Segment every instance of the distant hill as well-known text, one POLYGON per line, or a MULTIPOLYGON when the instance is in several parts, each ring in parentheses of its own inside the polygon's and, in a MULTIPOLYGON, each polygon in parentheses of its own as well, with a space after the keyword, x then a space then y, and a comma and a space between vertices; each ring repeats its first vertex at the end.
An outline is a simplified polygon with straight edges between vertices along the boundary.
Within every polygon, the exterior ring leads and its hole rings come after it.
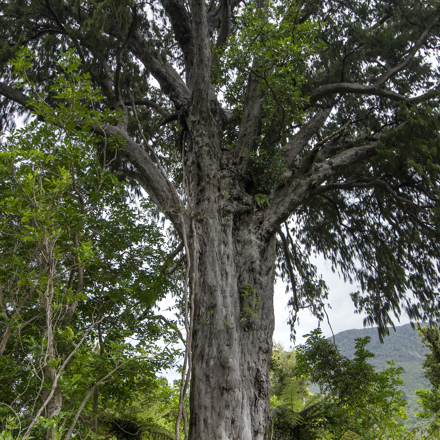
POLYGON ((407 410, 409 416, 408 425, 414 427, 421 424, 415 416, 419 409, 417 402, 417 397, 414 392, 420 388, 430 389, 430 382, 425 378, 422 365, 428 350, 423 344, 416 330, 413 329, 410 324, 396 327, 396 331, 390 328, 390 335, 384 338, 384 344, 380 343, 378 335, 377 328, 356 329, 352 330, 344 331, 335 335, 336 344, 339 348, 342 355, 350 358, 354 357, 354 351, 355 339, 359 338, 370 337, 371 341, 366 348, 374 354, 375 358, 371 359, 371 364, 376 367, 376 371, 382 371, 388 367, 387 362, 393 360, 398 367, 402 367, 404 370, 402 377, 404 384, 403 390, 404 396, 408 403, 407 410))

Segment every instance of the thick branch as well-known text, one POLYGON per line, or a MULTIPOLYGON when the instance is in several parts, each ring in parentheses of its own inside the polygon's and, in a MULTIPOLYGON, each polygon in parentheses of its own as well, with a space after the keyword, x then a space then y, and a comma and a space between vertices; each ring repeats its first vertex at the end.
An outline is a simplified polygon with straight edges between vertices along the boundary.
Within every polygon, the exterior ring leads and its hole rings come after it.
POLYGON ((365 85, 354 83, 348 83, 345 82, 341 83, 335 83, 322 86, 313 91, 310 96, 310 104, 313 105, 321 99, 327 96, 337 94, 345 94, 349 93, 367 95, 373 95, 388 98, 397 101, 410 101, 410 98, 404 96, 396 92, 386 89, 381 88, 375 85, 365 85))
POLYGON ((225 44, 227 40, 230 35, 231 29, 231 24, 232 6, 230 0, 221 0, 221 23, 218 38, 216 44, 217 47, 221 47, 225 44))
POLYGON ((319 110, 306 124, 304 124, 292 140, 287 143, 284 148, 285 152, 285 160, 287 169, 290 170, 294 165, 297 157, 309 143, 314 134, 323 126, 331 111, 331 108, 319 110))
POLYGON ((207 17, 209 34, 211 37, 215 30, 219 28, 221 24, 221 4, 220 6, 208 12, 207 17))
POLYGON ((179 219, 179 215, 184 211, 184 207, 172 185, 164 176, 145 151, 127 134, 118 127, 108 125, 101 128, 107 134, 105 135, 120 137, 124 139, 123 151, 128 160, 132 163, 139 173, 141 178, 138 181, 153 200, 161 211, 163 211, 174 225, 179 233, 182 234, 182 225, 179 219))
POLYGON ((208 100, 210 84, 211 56, 211 50, 208 29, 205 1, 201 0, 191 0, 190 5, 192 17, 192 26, 194 38, 194 65, 191 77, 192 79, 192 102, 195 109, 200 108, 201 113, 205 111, 208 105, 208 100))
POLYGON ((162 4, 171 22, 175 38, 181 48, 184 58, 187 73, 191 72, 193 66, 192 65, 194 58, 194 41, 191 24, 191 20, 183 3, 176 0, 161 0, 162 4))
MULTIPOLYGON (((182 226, 179 220, 179 213, 183 212, 183 207, 179 198, 172 185, 163 175, 148 155, 131 137, 127 135, 123 129, 113 126, 108 125, 101 128, 106 135, 117 136, 122 136, 126 142, 124 145, 124 152, 129 161, 134 165, 142 177, 139 182, 159 207, 170 219, 180 234, 182 233, 182 226)), ((27 104, 30 98, 21 92, 0 82, 0 93, 17 103, 22 105, 31 111, 33 107, 27 104)))
POLYGON ((279 188, 270 203, 264 214, 264 219, 262 227, 263 233, 273 233, 280 224, 288 219, 292 212, 321 184, 337 175, 343 169, 349 166, 364 160, 374 155, 377 148, 377 142, 376 142, 346 150, 323 162, 314 164, 305 170, 301 170, 293 175, 285 186, 279 188))
MULTIPOLYGON (((171 64, 164 63, 160 57, 155 52, 139 31, 135 31, 128 42, 127 47, 132 52, 159 83, 163 92, 173 101, 177 108, 184 106, 190 100, 190 92, 180 76, 172 66, 171 64)), ((119 34, 115 30, 114 34, 119 34)))
POLYGON ((242 171, 247 168, 247 159, 254 149, 255 141, 261 130, 261 99, 259 91, 259 84, 258 80, 253 73, 249 74, 247 89, 245 99, 243 114, 241 122, 236 151, 239 157, 240 166, 242 171))
POLYGON ((13 88, 6 84, 0 82, 0 94, 12 101, 16 102, 27 109, 31 111, 35 109, 32 105, 28 104, 31 98, 18 90, 13 88))

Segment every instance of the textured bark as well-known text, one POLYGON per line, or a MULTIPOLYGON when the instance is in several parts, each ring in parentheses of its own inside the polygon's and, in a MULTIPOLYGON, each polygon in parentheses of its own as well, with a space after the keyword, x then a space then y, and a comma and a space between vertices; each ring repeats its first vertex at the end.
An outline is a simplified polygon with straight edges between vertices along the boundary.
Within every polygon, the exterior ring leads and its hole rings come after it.
POLYGON ((269 418, 269 366, 271 355, 274 324, 273 299, 274 265, 276 255, 275 236, 263 234, 260 228, 261 219, 251 211, 253 205, 247 206, 244 198, 240 200, 240 182, 228 171, 233 159, 232 155, 218 148, 219 138, 216 124, 207 112, 203 121, 199 115, 187 118, 191 135, 190 152, 187 162, 188 168, 188 187, 191 188, 193 213, 196 217, 196 256, 194 302, 194 329, 192 343, 192 378, 190 396, 190 439, 237 440, 265 439, 269 418), (228 198, 227 194, 237 195, 228 198))
POLYGON ((195 317, 192 350, 193 363, 190 402, 191 407, 190 440, 207 439, 256 440, 268 438, 266 432, 269 419, 269 366, 272 349, 272 336, 274 327, 273 292, 275 249, 275 237, 267 241, 256 238, 253 226, 236 217, 219 215, 203 222, 198 228, 198 275, 196 280, 195 317), (252 286, 251 293, 258 301, 245 299, 244 292, 252 286), (243 306, 249 301, 254 313, 246 313, 243 306))

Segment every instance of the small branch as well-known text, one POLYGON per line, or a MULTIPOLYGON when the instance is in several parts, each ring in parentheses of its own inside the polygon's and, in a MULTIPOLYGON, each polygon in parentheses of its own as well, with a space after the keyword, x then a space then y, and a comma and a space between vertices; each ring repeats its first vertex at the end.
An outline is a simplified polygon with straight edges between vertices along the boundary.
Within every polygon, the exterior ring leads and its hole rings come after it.
MULTIPOLYGON (((158 168, 167 182, 168 182, 167 176, 165 172, 155 151, 148 142, 143 133, 143 131, 137 114, 136 107, 134 100, 133 94, 131 92, 130 96, 132 104, 132 107, 133 113, 137 122, 138 129, 144 142, 145 147, 150 153, 152 157, 158 168)), ((175 188, 170 185, 170 189, 172 190, 175 188)))
POLYGON ((133 101, 136 105, 142 105, 155 109, 159 114, 165 118, 166 118, 170 117, 170 113, 164 108, 158 104, 154 101, 146 99, 134 99, 134 98, 129 101, 125 101, 124 103, 127 107, 133 105, 133 101))
POLYGON ((169 259, 173 259, 180 253, 184 250, 184 243, 185 242, 181 241, 174 251, 169 254, 167 258, 169 259))
POLYGON ((122 65, 123 64, 122 59, 122 54, 133 31, 136 25, 137 17, 136 10, 133 6, 133 17, 128 33, 121 46, 117 49, 116 59, 117 63, 114 76, 115 77, 114 84, 115 93, 118 100, 124 106, 122 99, 120 84, 120 80, 122 65))
POLYGON ((328 324, 330 328, 332 335, 333 339, 333 343, 336 348, 337 348, 335 336, 328 314, 324 305, 323 310, 326 316, 328 324))

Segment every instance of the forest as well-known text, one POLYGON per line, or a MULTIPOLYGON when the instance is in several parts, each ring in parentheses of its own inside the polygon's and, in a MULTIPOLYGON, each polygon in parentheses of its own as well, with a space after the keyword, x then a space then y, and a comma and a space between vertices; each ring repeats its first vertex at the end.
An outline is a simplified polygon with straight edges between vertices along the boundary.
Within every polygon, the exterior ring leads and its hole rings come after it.
POLYGON ((216 440, 434 438, 438 437, 439 333, 440 230, 439 67, 440 4, 437 0, 334 0, 267 1, 263 0, 13 0, 0 4, 0 372, 0 437, 10 440, 87 438, 216 440), (325 319, 329 288, 314 263, 315 256, 322 257, 341 278, 353 284, 351 297, 366 326, 376 326, 382 341, 402 315, 431 325, 418 329, 429 351, 423 369, 433 389, 419 391, 423 431, 406 427, 405 403, 400 388, 402 370, 392 364, 379 372, 369 363, 368 338, 357 339, 354 357, 346 357, 317 330, 310 333, 306 343, 289 354, 273 344, 275 279, 283 279, 288 290, 292 339, 301 327, 301 312, 325 319), (177 365, 182 379, 171 385, 163 378, 163 372, 177 365), (164 297, 174 299, 173 318, 157 309, 164 297), (310 395, 308 383, 318 384, 320 392, 310 395))

